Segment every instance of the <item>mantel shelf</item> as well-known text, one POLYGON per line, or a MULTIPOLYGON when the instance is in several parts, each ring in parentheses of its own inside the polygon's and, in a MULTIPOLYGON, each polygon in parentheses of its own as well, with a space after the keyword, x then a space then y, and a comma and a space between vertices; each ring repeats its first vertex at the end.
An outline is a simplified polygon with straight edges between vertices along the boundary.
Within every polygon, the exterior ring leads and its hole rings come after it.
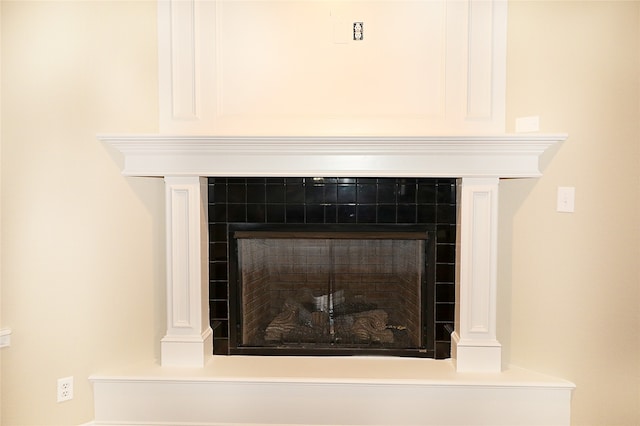
POLYGON ((131 176, 333 176, 460 177, 491 177, 508 178, 541 176, 538 164, 540 155, 551 146, 566 139, 566 134, 504 134, 500 135, 394 136, 217 136, 195 135, 100 135, 97 139, 114 147, 124 155, 123 174, 131 176))

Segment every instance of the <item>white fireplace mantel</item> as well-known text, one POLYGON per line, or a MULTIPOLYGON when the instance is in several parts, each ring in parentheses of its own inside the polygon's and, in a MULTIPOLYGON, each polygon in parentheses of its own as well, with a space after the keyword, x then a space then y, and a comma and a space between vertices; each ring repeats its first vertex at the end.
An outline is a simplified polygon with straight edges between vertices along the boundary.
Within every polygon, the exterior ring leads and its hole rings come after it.
POLYGON ((498 193, 500 178, 532 178, 540 176, 539 157, 551 146, 567 138, 566 134, 504 134, 495 136, 361 137, 245 137, 138 135, 100 135, 98 139, 123 153, 123 175, 164 177, 166 192, 167 293, 167 332, 161 342, 161 365, 113 375, 91 377, 95 389, 96 421, 100 424, 173 424, 178 421, 205 424, 331 424, 383 424, 370 419, 370 410, 352 410, 353 395, 368 395, 363 404, 383 405, 393 395, 414 408, 401 414, 381 408, 380 416, 393 416, 386 424, 569 424, 569 403, 573 386, 569 382, 503 366, 501 345, 496 338, 498 193), (451 360, 350 357, 326 357, 322 358, 214 356, 208 306, 208 269, 207 180, 208 176, 319 177, 437 177, 458 178, 456 305, 451 360), (234 409, 242 395, 254 395, 259 405, 271 401, 257 417, 234 409), (307 423, 305 407, 317 404, 320 397, 323 405, 334 407, 318 419, 307 423), (292 409, 288 401, 293 398, 300 401, 299 409, 292 409), (485 410, 496 404, 500 400, 500 408, 485 410), (209 411, 208 404, 222 404, 209 411))
POLYGON ((567 138, 564 134, 527 135, 520 134, 489 136, 369 137, 240 137, 143 135, 99 136, 100 140, 118 149, 124 156, 123 174, 130 176, 160 176, 165 178, 167 211, 167 333, 162 342, 162 366, 204 366, 212 353, 212 339, 208 313, 207 195, 205 178, 209 176, 309 176, 446 177, 459 178, 456 321, 452 344, 452 357, 456 362, 457 371, 497 372, 501 370, 501 347, 496 338, 497 199, 499 178, 523 178, 540 176, 539 157, 551 145, 567 138))

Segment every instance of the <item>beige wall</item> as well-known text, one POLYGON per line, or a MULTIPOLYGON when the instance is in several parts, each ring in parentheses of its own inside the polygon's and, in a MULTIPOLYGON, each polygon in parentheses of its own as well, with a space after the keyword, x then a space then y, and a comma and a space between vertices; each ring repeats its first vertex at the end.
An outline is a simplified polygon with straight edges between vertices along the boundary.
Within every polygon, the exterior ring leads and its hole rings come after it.
MULTIPOLYGON (((2 425, 78 424, 92 420, 92 393, 87 377, 127 362, 156 358, 164 321, 163 183, 159 179, 122 178, 117 155, 95 139, 96 132, 149 133, 157 132, 156 21, 154 1, 3 1, 1 14, 2 94, 1 197, 2 217, 1 322, 13 331, 11 348, 2 349, 2 425), (71 375, 75 377, 75 399, 61 404, 55 403, 55 379, 71 375)), ((640 234, 637 223, 640 168, 639 135, 639 7, 637 2, 515 2, 510 3, 509 20, 507 124, 519 116, 540 115, 542 132, 568 132, 571 138, 544 158, 545 176, 539 180, 505 181, 501 184, 500 285, 500 335, 510 362, 574 381, 573 420, 576 425, 640 424, 639 269, 640 234), (557 186, 576 186, 576 213, 555 213, 555 193, 557 186)))
POLYGON ((2 165, 2 284, 2 326, 12 327, 12 346, 3 350, 2 391, 2 425, 73 425, 92 420, 92 394, 88 376, 127 362, 157 357, 162 323, 163 265, 164 193, 161 179, 123 179, 116 155, 95 139, 98 132, 157 132, 156 21, 154 1, 101 1, 3 1, 2 6, 2 165), (75 377, 75 399, 56 404, 56 379, 67 376, 75 377))
POLYGON ((511 363, 572 380, 577 385, 572 404, 572 421, 580 425, 640 425, 639 270, 639 180, 640 166, 638 114, 638 2, 522 2, 509 3, 507 124, 519 116, 540 115, 542 132, 567 131, 570 136, 545 162, 544 177, 536 181, 505 181, 501 186, 501 216, 509 219, 501 228, 502 251, 513 264, 501 264, 500 287, 511 299, 511 363), (572 214, 555 212, 557 186, 574 186, 576 190, 576 211, 572 214), (504 288, 512 282, 511 292, 504 288))
MULTIPOLYGON (((2 241, 2 204, 1 189, 2 175, 1 171, 2 135, 2 83, 2 33, 0 30, 0 241, 2 241)), ((0 246, 0 327, 2 327, 1 303, 2 299, 2 260, 1 243, 0 246)), ((2 403, 1 405, 2 397, 2 354, 0 351, 0 421, 2 417, 2 403)), ((0 0, 0 27, 1 29, 2 15, 2 8, 1 6, 2 0, 0 0)))

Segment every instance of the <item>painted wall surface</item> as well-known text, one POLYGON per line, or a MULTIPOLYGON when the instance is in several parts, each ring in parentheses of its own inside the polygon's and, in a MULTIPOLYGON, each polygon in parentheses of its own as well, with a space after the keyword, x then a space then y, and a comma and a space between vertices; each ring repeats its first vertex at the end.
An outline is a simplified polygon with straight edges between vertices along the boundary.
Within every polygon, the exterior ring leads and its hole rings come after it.
POLYGON ((510 360, 513 364, 565 378, 577 384, 572 401, 572 423, 578 425, 640 425, 639 270, 639 166, 638 87, 639 68, 638 2, 515 2, 510 3, 508 45, 507 123, 513 123, 516 117, 540 115, 541 132, 566 131, 570 137, 544 160, 544 176, 536 181, 504 181, 501 185, 501 248, 501 300, 512 300, 510 331, 510 360), (575 213, 555 212, 557 186, 574 186, 576 190, 575 213))
MULTIPOLYGON (((158 128, 156 9, 155 1, 1 1, 2 151, 0 169, 2 222, 1 325, 12 329, 12 346, 2 350, 2 425, 43 425, 80 424, 92 420, 92 394, 87 377, 125 364, 157 358, 164 325, 164 193, 161 179, 121 177, 119 157, 96 140, 96 133, 155 133, 158 128), (56 378, 75 376, 74 400, 56 404, 56 378)), ((508 132, 516 117, 539 114, 542 132, 568 132, 571 138, 545 156, 545 176, 538 180, 512 180, 501 182, 499 334, 508 362, 574 381, 578 387, 572 400, 574 425, 640 424, 640 310, 639 279, 640 232, 638 228, 640 163, 639 4, 635 2, 559 2, 517 1, 509 3, 507 114, 508 132), (576 186, 576 213, 555 212, 557 186, 576 186)))
POLYGON ((157 357, 164 318, 164 259, 164 187, 161 179, 123 179, 117 156, 96 140, 96 132, 157 132, 157 70, 155 2, 149 1, 2 1, 2 240, 3 267, 2 324, 13 330, 11 347, 3 349, 2 392, 2 425, 74 425, 93 419, 92 394, 88 375, 126 363, 157 357), (56 403, 56 379, 68 376, 75 377, 74 400, 56 403))
MULTIPOLYGON (((1 167, 2 139, 2 85, 1 83, 2 79, 2 33, 0 30, 0 241, 2 241, 2 213, 1 180, 2 178, 1 167)), ((2 324, 1 306, 2 296, 2 260, 1 243, 0 246, 0 327, 2 324)), ((2 373, 2 354, 0 351, 0 420, 2 417, 2 373)), ((2 9, 0 6, 0 27, 2 20, 2 9)))

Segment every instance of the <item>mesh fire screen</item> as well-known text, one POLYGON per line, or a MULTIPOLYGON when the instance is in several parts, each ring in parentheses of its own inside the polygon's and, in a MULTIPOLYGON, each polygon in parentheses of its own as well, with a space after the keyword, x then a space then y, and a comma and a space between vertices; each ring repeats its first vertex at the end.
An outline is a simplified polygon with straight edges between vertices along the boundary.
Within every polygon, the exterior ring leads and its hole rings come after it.
POLYGON ((427 231, 370 230, 362 231, 326 231, 314 227, 303 230, 239 230, 231 233, 236 245, 237 261, 236 316, 235 346, 239 352, 262 353, 290 351, 312 354, 343 350, 353 354, 362 351, 427 351, 426 324, 433 313, 425 312, 430 285, 427 258, 430 240, 427 231))

